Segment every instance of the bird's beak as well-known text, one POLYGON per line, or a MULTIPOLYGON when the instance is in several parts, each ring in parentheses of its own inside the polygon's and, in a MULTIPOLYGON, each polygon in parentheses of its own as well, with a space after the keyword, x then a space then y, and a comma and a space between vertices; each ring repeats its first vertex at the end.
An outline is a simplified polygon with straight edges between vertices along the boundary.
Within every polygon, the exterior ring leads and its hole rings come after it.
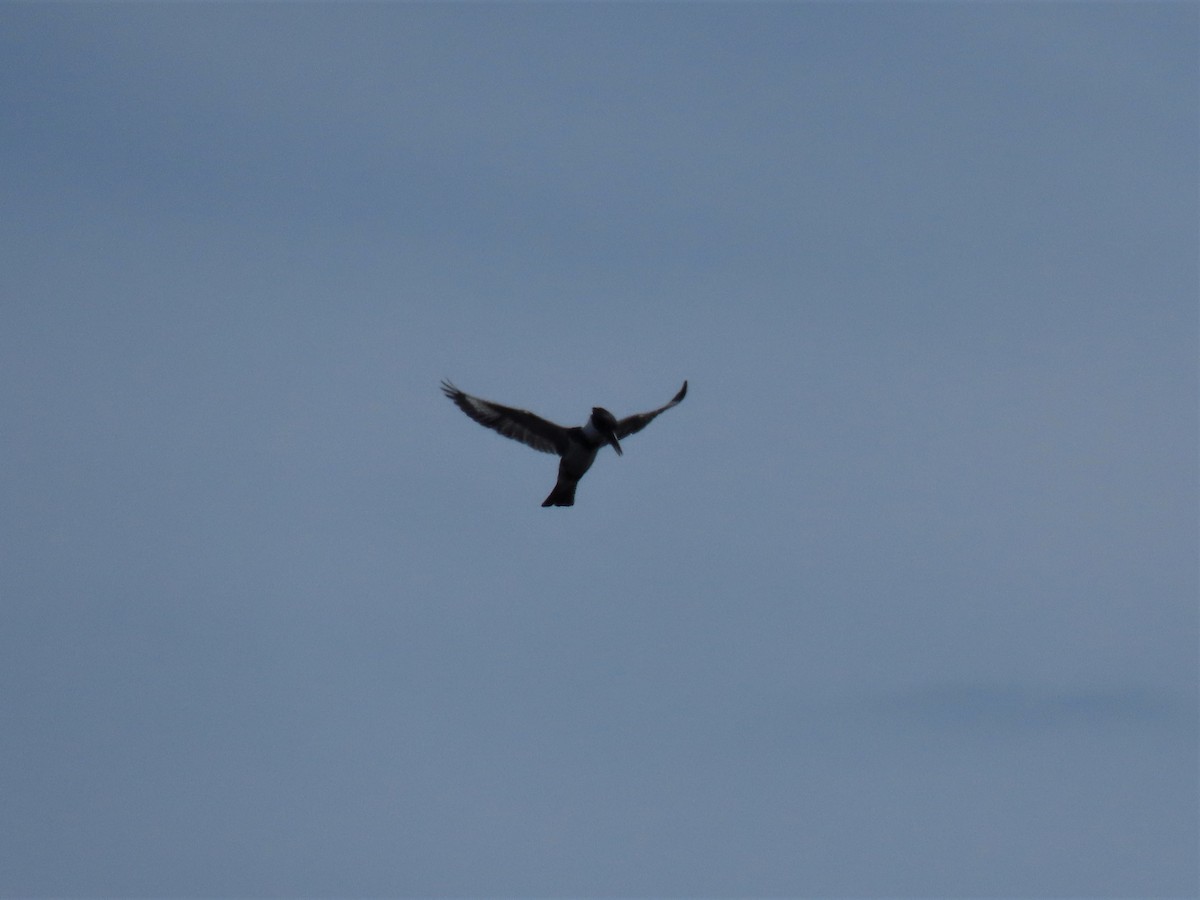
POLYGON ((623 455, 622 449, 615 434, 610 432, 608 435, 609 442, 619 456, 623 455))

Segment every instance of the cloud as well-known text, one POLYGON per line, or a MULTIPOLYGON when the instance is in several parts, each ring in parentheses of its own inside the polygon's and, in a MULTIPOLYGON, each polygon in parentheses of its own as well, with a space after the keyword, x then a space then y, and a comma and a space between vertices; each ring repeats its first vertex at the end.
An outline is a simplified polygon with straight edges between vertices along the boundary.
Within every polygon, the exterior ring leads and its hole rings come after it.
POLYGON ((1044 685, 1001 684, 978 681, 934 683, 895 691, 877 699, 876 703, 885 708, 890 715, 916 726, 958 733, 979 732, 1033 733, 1067 728, 1105 730, 1136 728, 1185 728, 1194 734, 1197 724, 1195 705, 1176 692, 1136 685, 1099 686, 1062 689, 1044 685))

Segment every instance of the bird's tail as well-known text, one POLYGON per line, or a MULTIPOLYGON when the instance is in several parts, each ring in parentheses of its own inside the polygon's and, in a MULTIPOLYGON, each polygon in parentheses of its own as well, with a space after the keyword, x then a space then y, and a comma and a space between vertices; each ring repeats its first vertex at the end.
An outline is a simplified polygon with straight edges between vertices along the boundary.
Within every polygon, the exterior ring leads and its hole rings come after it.
POLYGON ((564 507, 573 507, 577 481, 568 479, 559 479, 554 488, 541 505, 545 507, 555 506, 564 507))

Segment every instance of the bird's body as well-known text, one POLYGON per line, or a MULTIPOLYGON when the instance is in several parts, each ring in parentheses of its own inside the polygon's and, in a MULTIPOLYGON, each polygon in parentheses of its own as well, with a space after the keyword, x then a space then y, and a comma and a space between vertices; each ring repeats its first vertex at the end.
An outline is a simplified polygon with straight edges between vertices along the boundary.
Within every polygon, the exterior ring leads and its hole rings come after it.
MULTIPOLYGON (((572 506, 578 482, 594 463, 601 445, 594 445, 584 440, 581 436, 572 434, 567 452, 562 455, 559 466, 557 482, 553 490, 543 503, 543 506, 572 506)), ((577 431, 582 433, 583 429, 571 429, 572 432, 577 431)))
POLYGON ((600 448, 609 443, 621 455, 619 439, 640 431, 657 415, 683 401, 687 391, 686 381, 671 402, 658 409, 617 420, 611 413, 601 407, 594 407, 586 424, 578 427, 564 427, 548 421, 528 411, 505 406, 466 394, 447 381, 442 382, 442 392, 476 422, 540 451, 557 454, 560 458, 557 484, 541 506, 573 506, 577 483, 593 464, 600 448))

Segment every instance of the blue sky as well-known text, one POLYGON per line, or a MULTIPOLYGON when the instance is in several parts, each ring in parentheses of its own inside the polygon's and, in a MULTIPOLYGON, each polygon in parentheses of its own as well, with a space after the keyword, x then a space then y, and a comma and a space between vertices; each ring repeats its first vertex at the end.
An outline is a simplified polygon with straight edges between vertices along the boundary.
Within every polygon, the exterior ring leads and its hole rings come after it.
POLYGON ((1198 890, 1197 556, 1198 16, 1195 4, 5 4, 1 5, 0 413, 5 424, 0 583, 0 896, 1190 896, 1198 890), (571 509, 541 509, 556 461, 477 427, 439 394, 443 376, 470 392, 575 425, 597 404, 622 415, 664 404, 687 377, 688 400, 596 462, 571 509))

